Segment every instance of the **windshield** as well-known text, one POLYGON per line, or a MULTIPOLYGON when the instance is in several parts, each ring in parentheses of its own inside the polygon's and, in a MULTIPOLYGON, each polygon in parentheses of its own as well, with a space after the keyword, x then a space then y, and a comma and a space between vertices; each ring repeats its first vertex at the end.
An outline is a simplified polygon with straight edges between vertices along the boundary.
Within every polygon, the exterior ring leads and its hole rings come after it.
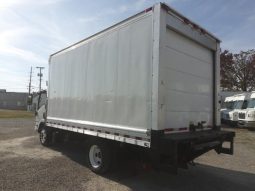
POLYGON ((234 105, 234 108, 237 109, 241 109, 243 102, 244 101, 236 101, 234 105))
POLYGON ((225 102, 225 108, 228 109, 234 109, 235 102, 233 101, 229 102, 225 102))
POLYGON ((236 101, 234 107, 236 109, 246 109, 247 107, 247 100, 238 100, 240 101, 236 101))
POLYGON ((248 105, 247 108, 255 108, 255 99, 252 99, 248 101, 248 105))

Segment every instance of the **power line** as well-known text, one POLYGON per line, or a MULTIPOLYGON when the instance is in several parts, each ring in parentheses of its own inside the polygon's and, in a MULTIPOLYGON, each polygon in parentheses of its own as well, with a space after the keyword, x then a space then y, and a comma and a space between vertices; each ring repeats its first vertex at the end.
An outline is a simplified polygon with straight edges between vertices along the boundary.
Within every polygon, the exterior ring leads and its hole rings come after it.
POLYGON ((37 110, 38 110, 40 106, 41 94, 41 87, 42 75, 43 77, 42 70, 46 67, 37 67, 35 68, 39 69, 39 74, 38 72, 39 80, 39 95, 38 99, 37 110))

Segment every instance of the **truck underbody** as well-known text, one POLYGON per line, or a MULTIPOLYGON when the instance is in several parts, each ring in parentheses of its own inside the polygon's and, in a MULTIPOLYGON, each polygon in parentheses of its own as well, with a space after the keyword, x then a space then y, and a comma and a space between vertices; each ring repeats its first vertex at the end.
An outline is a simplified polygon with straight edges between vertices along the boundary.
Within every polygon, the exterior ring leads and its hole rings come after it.
POLYGON ((181 133, 167 134, 160 133, 156 132, 151 136, 155 138, 152 141, 152 150, 154 162, 155 164, 159 164, 159 168, 163 170, 171 171, 177 174, 177 170, 179 167, 184 168, 188 168, 187 164, 192 161, 196 158, 209 151, 214 149, 218 154, 222 153, 227 154, 233 154, 233 140, 236 133, 228 131, 220 130, 208 130, 206 131, 198 131, 181 133), (222 147, 224 142, 229 142, 229 148, 222 147))
POLYGON ((135 148, 141 151, 141 154, 144 161, 148 161, 157 169, 162 171, 166 171, 172 173, 177 174, 178 168, 183 168, 187 169, 189 163, 193 163, 193 160, 205 153, 211 150, 215 150, 219 154, 223 153, 232 155, 234 147, 233 142, 235 136, 234 132, 217 129, 211 130, 207 130, 191 131, 183 133, 178 133, 166 134, 162 131, 152 131, 151 138, 151 148, 139 147, 134 145, 122 142, 105 139, 97 137, 90 135, 86 135, 73 132, 52 127, 46 126, 41 126, 41 128, 37 129, 40 134, 40 141, 43 142, 43 130, 47 130, 48 138, 46 141, 46 144, 41 143, 46 146, 52 145, 58 140, 62 139, 61 142, 68 137, 73 136, 72 140, 84 142, 90 142, 92 143, 87 145, 91 145, 96 144, 93 142, 98 142, 103 145, 112 152, 114 152, 114 148, 121 147, 124 145, 135 148), (225 148, 222 144, 226 142, 229 143, 229 148, 225 148))

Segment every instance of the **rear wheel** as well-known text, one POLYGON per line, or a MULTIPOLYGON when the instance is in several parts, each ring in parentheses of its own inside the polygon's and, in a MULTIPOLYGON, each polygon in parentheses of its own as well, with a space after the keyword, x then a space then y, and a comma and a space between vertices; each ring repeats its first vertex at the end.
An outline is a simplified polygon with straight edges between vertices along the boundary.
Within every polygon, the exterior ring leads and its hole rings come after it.
POLYGON ((109 143, 102 141, 93 140, 92 142, 91 140, 88 146, 88 157, 87 155, 88 160, 88 164, 91 170, 96 173, 98 174, 102 174, 108 171, 111 165, 111 160, 113 156, 112 153, 111 148, 109 143))
POLYGON ((40 130, 39 134, 39 138, 40 142, 43 146, 50 146, 52 142, 52 133, 48 128, 44 127, 40 130))

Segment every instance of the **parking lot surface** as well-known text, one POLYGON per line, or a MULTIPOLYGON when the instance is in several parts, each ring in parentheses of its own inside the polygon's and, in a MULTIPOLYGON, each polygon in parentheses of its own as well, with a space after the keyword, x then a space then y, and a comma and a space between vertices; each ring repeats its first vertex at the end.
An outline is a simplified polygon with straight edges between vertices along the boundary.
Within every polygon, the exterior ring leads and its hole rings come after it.
POLYGON ((86 167, 85 158, 85 151, 82 147, 75 145, 59 145, 49 148, 44 147, 40 145, 37 133, 33 131, 34 119, 0 119, 0 190, 64 190, 165 190, 177 190, 181 191, 188 190, 205 190, 210 191, 217 190, 232 191, 236 190, 255 191, 255 133, 244 129, 228 129, 236 131, 235 146, 234 156, 224 154, 218 155, 213 151, 202 156, 195 161, 196 165, 191 167, 187 170, 180 169, 177 175, 160 172, 149 169, 145 170, 136 167, 136 161, 123 160, 114 171, 102 176, 97 175, 93 173, 86 167))

